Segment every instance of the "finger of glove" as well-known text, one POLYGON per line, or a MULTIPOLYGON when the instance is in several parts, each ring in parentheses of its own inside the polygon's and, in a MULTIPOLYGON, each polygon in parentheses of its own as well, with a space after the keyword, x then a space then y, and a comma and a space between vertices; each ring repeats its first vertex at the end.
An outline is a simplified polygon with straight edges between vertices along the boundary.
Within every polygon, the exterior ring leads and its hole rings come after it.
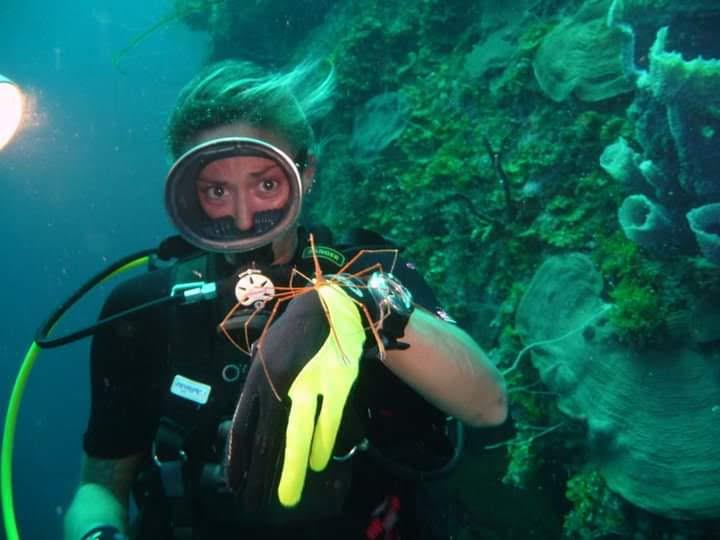
POLYGON ((246 511, 250 513, 259 512, 277 504, 276 494, 283 461, 283 453, 285 442, 285 430, 288 420, 288 412, 285 404, 278 401, 268 392, 261 398, 259 423, 251 442, 252 456, 247 474, 247 480, 242 493, 243 504, 246 511))
POLYGON ((269 388, 263 370, 259 366, 249 372, 245 388, 238 401, 229 432, 224 463, 227 483, 233 491, 240 494, 246 512, 258 512, 270 506, 274 500, 284 444, 284 430, 287 420, 287 408, 275 399, 269 388))
POLYGON ((299 502, 302 492, 307 471, 308 458, 313 437, 314 425, 317 403, 315 394, 301 393, 297 396, 294 396, 286 430, 286 440, 283 467, 278 488, 278 496, 282 505, 288 507, 294 506, 299 502))
POLYGON ((364 333, 355 304, 346 292, 338 287, 322 287, 320 293, 326 310, 333 322, 334 330, 329 336, 314 359, 320 366, 321 375, 317 380, 323 400, 314 438, 310 462, 311 468, 316 471, 322 471, 329 462, 342 418, 343 410, 351 387, 358 373, 358 362, 362 349, 364 333))
POLYGON ((326 468, 330 460, 342 419, 342 414, 345 402, 347 398, 347 392, 339 400, 335 397, 324 397, 312 442, 312 450, 310 456, 310 467, 313 471, 320 472, 326 468))
POLYGON ((251 463, 254 437, 260 418, 259 396, 251 392, 244 392, 239 399, 234 412, 225 450, 225 473, 228 486, 235 491, 239 491, 244 486, 251 463))

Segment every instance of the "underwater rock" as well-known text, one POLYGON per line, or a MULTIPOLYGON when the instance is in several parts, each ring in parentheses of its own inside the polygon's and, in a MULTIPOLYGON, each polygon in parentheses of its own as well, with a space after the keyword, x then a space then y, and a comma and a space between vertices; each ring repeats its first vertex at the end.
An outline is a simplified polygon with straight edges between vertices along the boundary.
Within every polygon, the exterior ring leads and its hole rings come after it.
MULTIPOLYGON (((515 0, 503 3, 488 1, 483 3, 481 20, 479 22, 482 38, 465 56, 463 64, 463 71, 471 78, 478 79, 493 71, 506 71, 513 64, 512 60, 517 55, 520 48, 519 43, 519 38, 527 29, 527 17, 537 17, 527 11, 532 5, 532 0, 515 0)), ((491 83, 491 88, 503 78, 501 74, 498 79, 491 83)))
POLYGON ((579 99, 585 101, 599 101, 631 91, 634 85, 632 77, 624 67, 627 51, 632 49, 632 36, 620 28, 607 26, 607 11, 610 0, 587 0, 574 16, 563 21, 545 37, 533 62, 535 78, 543 92, 556 102, 565 101, 572 93, 579 99))
POLYGON ((687 214, 687 219, 691 229, 694 234, 701 251, 707 260, 716 265, 720 266, 720 203, 709 204, 692 210, 687 214))
POLYGON ((602 279, 589 258, 580 254, 549 258, 535 274, 518 308, 516 319, 517 329, 526 345, 536 344, 532 350, 532 361, 549 389, 558 394, 558 406, 565 414, 587 424, 590 458, 600 471, 611 489, 633 504, 652 512, 675 519, 720 518, 720 444, 720 380, 718 376, 719 350, 685 347, 639 351, 622 346, 615 337, 613 328, 604 315, 609 306, 601 300, 602 279))
POLYGON ((498 2, 491 0, 483 0, 482 20, 480 22, 481 29, 485 31, 492 31, 501 28, 518 28, 522 27, 523 20, 528 16, 528 11, 533 5, 533 0, 514 0, 511 2, 498 2))
POLYGON ((673 241, 673 224, 668 212, 665 208, 643 195, 631 195, 625 199, 618 211, 619 222, 625 234, 629 239, 646 248, 652 250, 666 249, 673 241))
POLYGON ((465 58, 464 66, 464 70, 470 77, 477 78, 483 77, 487 71, 494 69, 505 68, 511 59, 517 53, 517 38, 510 32, 503 29, 496 31, 491 34, 483 41, 475 45, 465 58))
POLYGON ((369 160, 374 158, 391 143, 399 137, 408 125, 410 108, 405 96, 398 92, 387 92, 371 98, 363 107, 362 111, 355 117, 351 141, 351 147, 357 160, 369 160))
POLYGON ((209 61, 216 61, 229 58, 242 58, 263 65, 276 67, 284 64, 292 57, 296 48, 307 35, 323 21, 328 11, 336 4, 338 0, 266 0, 254 2, 239 2, 219 0, 173 0, 175 13, 179 19, 194 31, 207 31, 210 36, 210 46, 209 61))

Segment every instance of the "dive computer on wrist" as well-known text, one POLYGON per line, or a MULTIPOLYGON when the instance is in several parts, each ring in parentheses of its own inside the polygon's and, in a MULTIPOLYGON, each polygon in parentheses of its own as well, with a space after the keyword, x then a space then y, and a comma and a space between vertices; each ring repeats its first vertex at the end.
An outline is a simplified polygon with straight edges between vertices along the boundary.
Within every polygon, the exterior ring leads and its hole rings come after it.
POLYGON ((367 281, 367 288, 377 305, 380 313, 381 325, 381 333, 390 340, 394 341, 402 337, 414 308, 412 294, 397 278, 390 273, 382 272, 374 272, 367 281))

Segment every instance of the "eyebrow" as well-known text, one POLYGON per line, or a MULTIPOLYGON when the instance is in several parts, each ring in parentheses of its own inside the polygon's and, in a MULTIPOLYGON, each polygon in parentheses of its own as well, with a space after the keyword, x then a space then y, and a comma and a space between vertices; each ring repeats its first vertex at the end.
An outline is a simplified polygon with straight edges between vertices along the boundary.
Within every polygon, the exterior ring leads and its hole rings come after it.
MULTIPOLYGON (((255 178, 260 177, 264 175, 269 171, 275 168, 280 168, 279 164, 271 164, 265 168, 255 172, 247 173, 251 176, 255 178)), ((218 184, 225 184, 228 182, 225 180, 220 180, 208 179, 202 176, 202 171, 197 178, 197 182, 202 182, 218 184)))
POLYGON ((222 180, 218 180, 208 179, 200 177, 196 178, 196 183, 200 183, 218 185, 225 185, 229 182, 222 180))
POLYGON ((259 171, 249 173, 250 176, 252 176, 256 177, 261 176, 265 174, 270 170, 274 168, 281 168, 276 164, 274 163, 259 171))

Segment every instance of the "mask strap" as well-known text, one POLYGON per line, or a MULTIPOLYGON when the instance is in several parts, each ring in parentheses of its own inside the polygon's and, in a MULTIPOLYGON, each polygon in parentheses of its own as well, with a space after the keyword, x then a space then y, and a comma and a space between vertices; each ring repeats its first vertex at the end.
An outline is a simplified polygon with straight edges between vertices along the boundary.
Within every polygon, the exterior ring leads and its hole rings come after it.
POLYGON ((308 150, 306 147, 302 147, 295 158, 295 164, 298 169, 299 173, 301 177, 308 164, 308 150))

